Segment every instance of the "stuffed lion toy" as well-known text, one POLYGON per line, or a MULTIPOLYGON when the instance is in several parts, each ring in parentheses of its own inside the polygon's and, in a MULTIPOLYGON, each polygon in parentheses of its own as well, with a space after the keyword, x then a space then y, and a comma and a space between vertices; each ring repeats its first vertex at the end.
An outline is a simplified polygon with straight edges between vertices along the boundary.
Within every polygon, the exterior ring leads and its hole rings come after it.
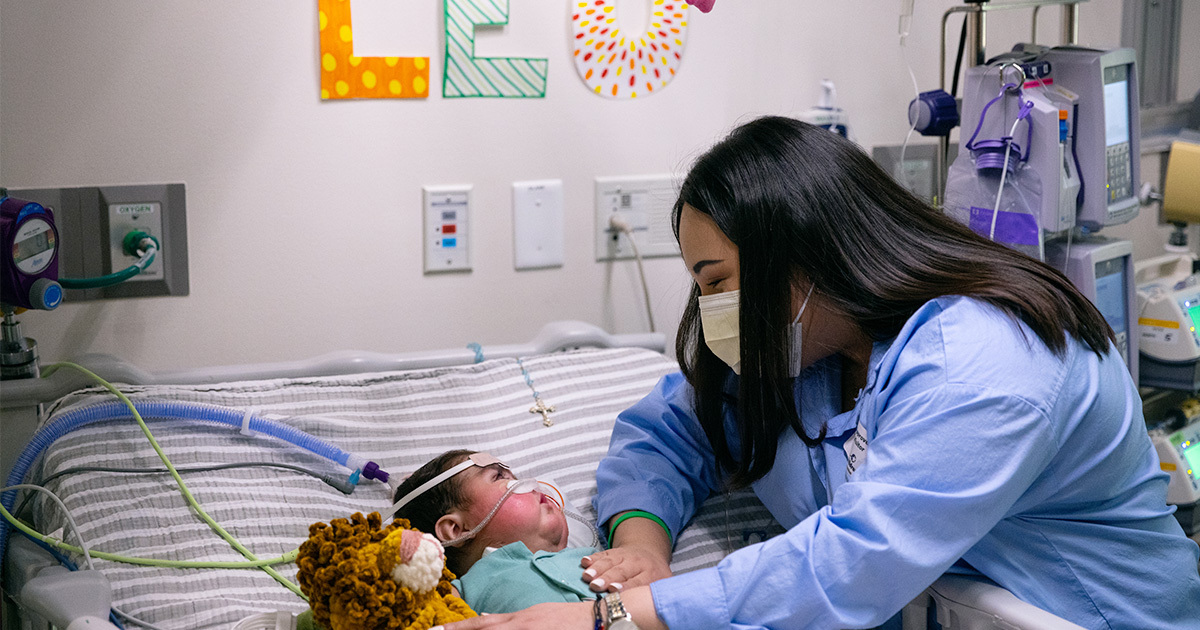
POLYGON ((331 630, 428 630, 432 627, 476 616, 463 600, 452 594, 450 582, 455 577, 444 565, 444 550, 436 538, 411 528, 406 520, 398 519, 381 529, 381 516, 376 512, 366 517, 357 512, 349 519, 335 519, 328 525, 319 522, 310 526, 308 540, 301 545, 298 558, 300 587, 310 601, 312 619, 318 626, 331 630))

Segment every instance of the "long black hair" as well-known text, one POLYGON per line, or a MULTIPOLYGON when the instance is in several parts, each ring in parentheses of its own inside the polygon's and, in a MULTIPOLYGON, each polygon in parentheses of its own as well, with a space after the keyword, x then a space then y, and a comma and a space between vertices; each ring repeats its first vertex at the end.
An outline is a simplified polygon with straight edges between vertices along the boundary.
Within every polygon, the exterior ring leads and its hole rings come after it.
POLYGON ((696 160, 684 182, 672 216, 677 239, 684 204, 709 216, 739 250, 741 372, 735 402, 723 392, 730 369, 704 345, 695 283, 678 331, 676 350, 683 372, 694 389, 697 416, 732 487, 743 487, 764 476, 773 467, 779 436, 789 427, 810 447, 824 440, 824 426, 818 436, 809 436, 800 420, 790 377, 789 325, 794 315, 792 295, 798 278, 807 278, 819 293, 874 340, 892 339, 922 304, 944 295, 964 295, 986 301, 1028 325, 1046 347, 1061 355, 1066 350, 1068 333, 1102 356, 1116 336, 1098 311, 1057 269, 978 235, 901 187, 853 143, 824 129, 785 117, 763 117, 742 125, 696 160), (737 408, 740 453, 733 455, 724 431, 723 412, 727 405, 737 408))

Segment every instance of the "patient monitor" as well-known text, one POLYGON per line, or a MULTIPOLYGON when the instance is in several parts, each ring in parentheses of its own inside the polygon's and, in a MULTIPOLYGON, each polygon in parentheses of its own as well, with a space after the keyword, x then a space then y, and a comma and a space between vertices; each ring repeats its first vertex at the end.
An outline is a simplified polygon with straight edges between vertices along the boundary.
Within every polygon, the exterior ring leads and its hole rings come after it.
POLYGON ((1116 347, 1136 383, 1139 377, 1138 338, 1132 328, 1137 316, 1136 307, 1132 242, 1125 240, 1115 240, 1094 236, 1078 242, 1051 242, 1046 245, 1047 262, 1065 273, 1075 286, 1095 305, 1116 334, 1116 347))

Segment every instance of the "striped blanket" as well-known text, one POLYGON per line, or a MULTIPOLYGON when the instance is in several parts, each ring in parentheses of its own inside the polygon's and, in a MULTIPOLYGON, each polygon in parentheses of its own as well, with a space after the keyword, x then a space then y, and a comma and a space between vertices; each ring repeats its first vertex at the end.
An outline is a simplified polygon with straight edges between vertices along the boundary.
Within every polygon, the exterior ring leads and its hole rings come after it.
MULTIPOLYGON (((532 412, 533 390, 515 359, 491 360, 469 366, 398 372, 240 382, 209 385, 122 387, 131 398, 200 402, 256 411, 374 460, 393 474, 406 475, 440 452, 456 447, 489 451, 511 465, 519 476, 550 476, 582 513, 594 519, 595 467, 605 452, 616 415, 648 393, 661 376, 678 368, 661 354, 641 349, 576 350, 522 359, 530 380, 546 404, 555 406, 552 426, 544 427, 541 416, 532 412)), ((113 553, 178 560, 242 560, 241 556, 191 513, 170 476, 97 473, 70 474, 49 482, 78 520, 83 536, 97 549, 113 553)), ((242 468, 184 475, 185 481, 204 509, 260 558, 275 557, 295 549, 306 537, 310 523, 384 509, 391 503, 386 485, 368 481, 348 497, 310 476, 276 468, 242 468)), ((259 570, 183 570, 140 567, 97 560, 97 566, 113 583, 115 606, 166 629, 225 627, 250 615, 274 610, 303 611, 305 603, 259 570)), ((233 430, 183 420, 146 419, 156 438, 177 468, 256 461, 292 464, 345 475, 337 466, 285 442, 266 436, 247 437, 233 430)), ((751 492, 712 498, 678 541, 673 563, 676 573, 713 565, 730 550, 782 531, 751 492)), ((52 444, 34 471, 35 481, 67 468, 83 466, 160 467, 160 461, 133 420, 117 420, 83 428, 52 444)), ((90 389, 70 394, 49 407, 53 414, 112 399, 105 391, 90 389)), ((37 518, 43 532, 63 527, 66 520, 50 502, 37 499, 37 518)), ((296 567, 289 564, 279 570, 294 582, 296 567)))

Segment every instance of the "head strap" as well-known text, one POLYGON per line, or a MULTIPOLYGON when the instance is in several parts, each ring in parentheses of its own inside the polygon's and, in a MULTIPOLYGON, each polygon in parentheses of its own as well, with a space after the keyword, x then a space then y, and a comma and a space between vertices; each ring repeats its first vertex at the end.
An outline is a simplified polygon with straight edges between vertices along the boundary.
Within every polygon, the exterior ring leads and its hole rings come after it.
POLYGON ((477 452, 470 455, 463 461, 425 482, 393 504, 382 516, 382 521, 387 522, 398 511, 424 493, 430 490, 463 471, 473 466, 486 467, 493 465, 499 465, 507 469, 507 465, 488 453, 477 452))

